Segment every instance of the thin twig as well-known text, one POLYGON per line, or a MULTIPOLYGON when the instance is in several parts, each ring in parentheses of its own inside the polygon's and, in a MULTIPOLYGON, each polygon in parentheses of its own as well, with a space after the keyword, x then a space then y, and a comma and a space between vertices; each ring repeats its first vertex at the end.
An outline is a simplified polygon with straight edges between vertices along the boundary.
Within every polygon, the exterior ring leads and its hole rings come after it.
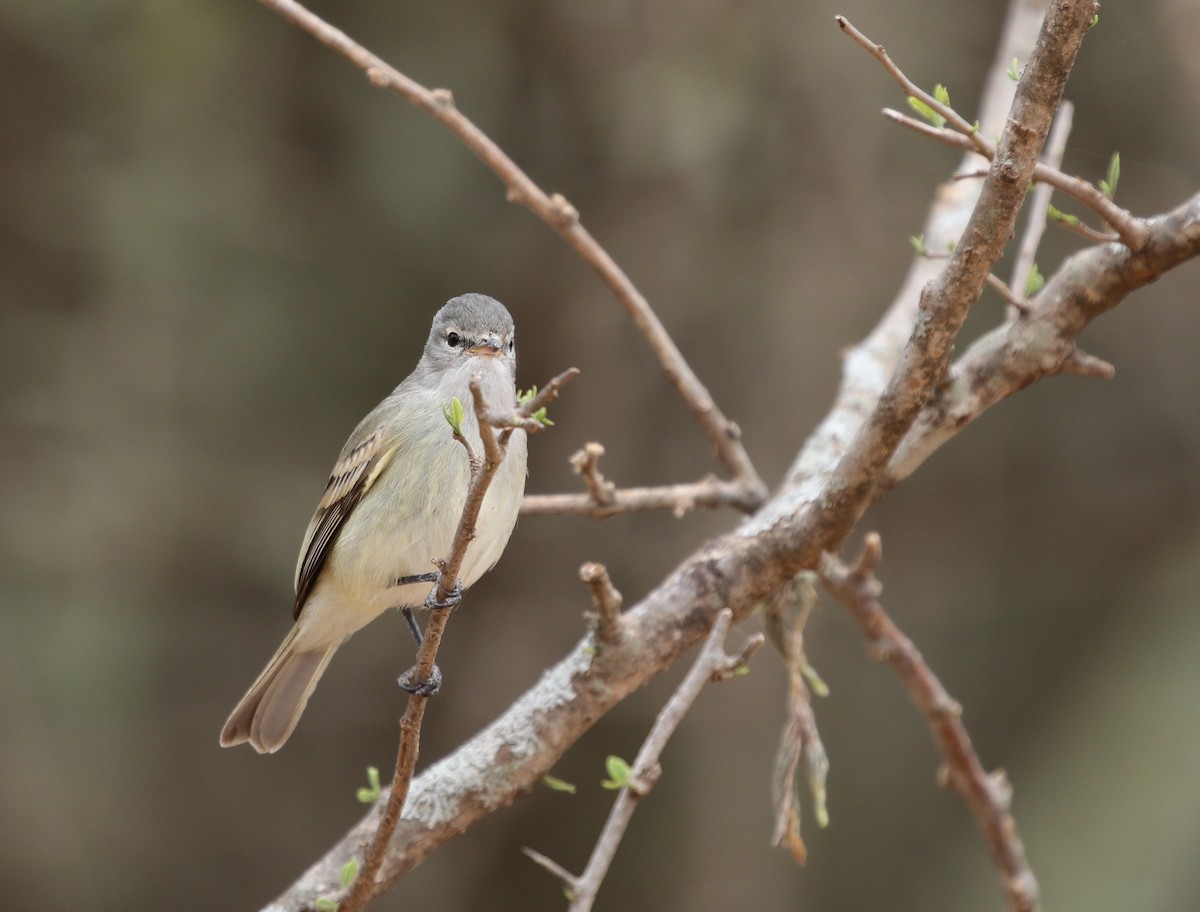
POLYGON ((835 20, 841 29, 845 33, 877 59, 885 69, 901 87, 907 97, 915 97, 942 116, 946 121, 954 126, 956 132, 969 142, 976 152, 991 160, 995 154, 995 149, 981 134, 977 127, 968 123, 952 108, 934 98, 909 79, 892 60, 882 45, 871 40, 850 23, 844 16, 838 15, 835 20))
POLYGON ((452 94, 446 89, 429 89, 414 81, 294 0, 259 0, 264 4, 363 70, 373 85, 391 90, 444 125, 490 168, 507 187, 507 200, 526 206, 561 236, 607 284, 649 344, 666 375, 705 432, 720 464, 731 477, 746 489, 746 498, 762 503, 767 491, 741 441, 738 426, 724 416, 640 291, 606 251, 583 226, 574 207, 559 194, 548 195, 472 121, 456 108, 452 94))
POLYGON ((756 498, 748 497, 744 485, 710 476, 698 482, 634 488, 613 488, 608 504, 599 505, 591 493, 535 495, 526 495, 521 507, 521 515, 586 515, 597 519, 627 512, 670 511, 680 518, 695 509, 715 509, 731 506, 749 514, 756 508, 756 498))
MULTIPOLYGON (((1134 251, 1142 251, 1149 237, 1149 230, 1145 223, 1114 203, 1092 184, 1080 178, 1068 174, 1039 162, 1035 167, 1032 176, 1033 182, 1046 184, 1075 198, 1095 211, 1116 233, 1119 239, 1134 251)), ((882 112, 885 117, 906 128, 953 147, 969 151, 979 151, 967 138, 952 130, 937 127, 911 117, 895 109, 885 108, 882 112)), ((1094 235, 1092 240, 1106 240, 1101 235, 1094 235)))
MULTIPOLYGON (((477 521, 487 490, 505 458, 512 428, 538 408, 555 397, 562 385, 579 372, 572 368, 552 380, 535 400, 525 407, 497 416, 484 399, 479 374, 472 376, 470 386, 483 452, 481 459, 466 437, 456 428, 453 435, 466 449, 471 465, 471 474, 466 499, 447 559, 436 559, 439 575, 435 599, 445 603, 455 588, 468 546, 475 536, 477 521)), ((400 736, 393 781, 375 832, 365 850, 359 871, 339 905, 340 912, 357 912, 373 900, 385 887, 376 881, 405 805, 418 757, 421 727, 429 696, 419 693, 410 693, 400 724, 400 736)), ((448 608, 431 612, 417 655, 414 673, 416 681, 428 681, 434 674, 438 649, 452 610, 448 608)))
MULTIPOLYGON (((1025 228, 1018 247, 1010 282, 1010 287, 1021 303, 1014 303, 1015 311, 1024 312, 1022 305, 1029 296, 1026 291, 1047 222, 1048 208, 1054 187, 1040 182, 1033 191, 1029 202, 1025 228)), ((1056 170, 1060 167, 1073 120, 1073 106, 1070 101, 1064 100, 1055 116, 1043 153, 1043 164, 1056 170)))
POLYGON ((613 585, 608 575, 607 569, 602 564, 590 562, 582 565, 580 569, 580 577, 591 589, 597 635, 600 643, 611 645, 618 643, 622 637, 621 608, 623 598, 613 585))
POLYGON ((732 621, 732 611, 723 608, 716 616, 709 634, 689 672, 658 715, 631 768, 630 785, 621 789, 595 845, 584 872, 576 877, 542 854, 526 848, 524 853, 564 882, 570 897, 569 912, 587 912, 591 909, 598 891, 638 804, 650 791, 661 772, 659 759, 669 739, 693 704, 706 683, 727 679, 737 668, 744 667, 763 641, 762 634, 751 637, 737 656, 731 657, 724 653, 723 643, 732 621))
POLYGON ((986 279, 989 285, 998 292, 1010 307, 1020 312, 1025 312, 1028 308, 1027 302, 1023 299, 1011 288, 993 273, 989 273, 986 279))
POLYGON ((961 706, 951 698, 914 645, 893 622, 877 599, 882 587, 874 574, 881 558, 881 540, 875 532, 865 536, 863 551, 851 569, 829 554, 824 555, 819 572, 824 585, 858 623, 867 639, 871 658, 889 663, 928 722, 945 764, 942 782, 958 791, 980 824, 1013 912, 1032 912, 1039 907, 1039 890, 1010 812, 1011 788, 1002 772, 988 774, 979 760, 961 718, 961 706))

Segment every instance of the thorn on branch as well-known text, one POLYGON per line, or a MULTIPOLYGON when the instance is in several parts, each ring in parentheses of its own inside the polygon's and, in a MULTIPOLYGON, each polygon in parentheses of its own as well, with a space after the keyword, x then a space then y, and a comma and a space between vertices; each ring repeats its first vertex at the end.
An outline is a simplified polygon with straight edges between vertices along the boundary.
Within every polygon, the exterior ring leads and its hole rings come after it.
POLYGON ((604 565, 598 563, 590 562, 582 565, 579 572, 582 580, 591 588, 593 604, 596 610, 591 616, 595 619, 597 638, 601 644, 614 645, 621 641, 623 633, 623 622, 621 614, 622 597, 612 584, 604 565))
POLYGON ((436 107, 443 113, 454 110, 455 106, 453 94, 450 89, 442 88, 435 88, 430 91, 430 95, 436 107))

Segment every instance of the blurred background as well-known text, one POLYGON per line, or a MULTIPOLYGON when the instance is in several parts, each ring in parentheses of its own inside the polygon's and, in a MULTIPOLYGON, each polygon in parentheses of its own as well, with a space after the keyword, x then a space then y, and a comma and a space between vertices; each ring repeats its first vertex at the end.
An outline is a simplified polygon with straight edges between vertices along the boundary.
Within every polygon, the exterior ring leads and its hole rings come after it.
MULTIPOLYGON (((273 758, 217 748, 219 726, 289 627, 295 553, 332 461, 353 425, 415 364, 432 312, 453 294, 481 290, 506 302, 520 327, 521 383, 530 386, 573 364, 584 372, 551 411, 557 426, 532 445, 530 491, 580 490, 565 459, 589 438, 605 443, 604 471, 625 485, 694 479, 713 468, 706 445, 614 299, 551 231, 505 200, 500 183, 443 129, 251 0, 183 4, 132 0, 0 0, 0 894, 12 909, 255 909, 278 893, 363 813, 353 796, 369 763, 390 774, 411 646, 400 617, 384 617, 339 652, 292 740, 273 758)), ((1004 13, 994 2, 827 2, 448 0, 442 3, 319 3, 314 8, 427 86, 450 86, 461 107, 548 190, 564 193, 645 293, 744 437, 764 477, 774 485, 834 395, 841 350, 869 330, 901 280, 930 198, 959 155, 884 124, 878 108, 904 103, 878 66, 837 32, 834 13, 847 14, 925 86, 942 81, 969 119, 1004 13)), ((1015 786, 1015 813, 1049 908, 1186 910, 1200 906, 1200 409, 1200 264, 1185 265, 1088 329, 1084 346, 1118 366, 1113 382, 1052 378, 995 409, 877 506, 862 524, 883 533, 885 602, 958 700, 985 765, 1005 768, 1015 786)), ((937 788, 932 739, 890 671, 867 660, 859 633, 839 608, 824 607, 809 624, 808 653, 833 690, 816 708, 831 762, 828 830, 805 820, 808 868, 771 849, 769 782, 787 682, 773 655, 760 654, 749 676, 706 691, 665 754, 663 779, 636 817, 597 904, 608 910, 1001 908, 1002 898, 977 828, 958 798, 937 788)), ((700 543, 737 522, 728 514, 523 519, 501 565, 469 595, 439 658, 447 684, 427 714, 422 762, 443 756, 493 718, 579 638, 588 598, 577 565, 602 560, 630 605, 700 543)), ((1106 4, 1069 83, 1076 114, 1065 169, 1097 180, 1118 148, 1124 164, 1118 198, 1140 215, 1167 210, 1200 188, 1200 7, 1184 0, 1106 4)), ((683 665, 615 709, 553 771, 580 786, 574 797, 540 789, 436 853, 375 908, 561 909, 560 887, 518 852, 527 844, 581 870, 612 796, 598 787, 606 753, 631 758, 683 665)), ((1078 239, 1051 231, 1038 262, 1048 275, 1078 239)), ((990 295, 975 308, 968 335, 995 325, 1003 305, 990 295)))

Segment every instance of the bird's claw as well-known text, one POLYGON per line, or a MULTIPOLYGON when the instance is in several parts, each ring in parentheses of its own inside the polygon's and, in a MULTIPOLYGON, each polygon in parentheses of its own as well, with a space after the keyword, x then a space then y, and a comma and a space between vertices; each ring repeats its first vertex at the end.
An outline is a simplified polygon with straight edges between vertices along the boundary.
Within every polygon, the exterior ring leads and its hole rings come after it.
POLYGON ((456 583, 453 589, 447 592, 445 600, 440 601, 436 598, 438 590, 436 587, 430 591, 425 600, 425 607, 432 611, 449 609, 455 607, 462 601, 463 591, 461 583, 456 583))
POLYGON ((419 678, 418 668, 414 667, 402 674, 398 679, 398 684, 402 689, 411 694, 426 697, 433 696, 439 692, 442 681, 442 675, 439 668, 434 664, 430 678, 425 680, 419 678))

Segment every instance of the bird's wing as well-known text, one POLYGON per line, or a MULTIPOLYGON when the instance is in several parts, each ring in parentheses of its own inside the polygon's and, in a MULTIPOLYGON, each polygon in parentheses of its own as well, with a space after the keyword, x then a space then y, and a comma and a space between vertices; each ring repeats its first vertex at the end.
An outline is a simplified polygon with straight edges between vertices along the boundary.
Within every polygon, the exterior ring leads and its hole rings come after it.
POLYGON ((323 496, 309 525, 301 550, 296 572, 294 617, 298 617, 346 520, 396 454, 396 444, 394 438, 389 442, 383 428, 378 429, 347 451, 334 467, 323 496))

